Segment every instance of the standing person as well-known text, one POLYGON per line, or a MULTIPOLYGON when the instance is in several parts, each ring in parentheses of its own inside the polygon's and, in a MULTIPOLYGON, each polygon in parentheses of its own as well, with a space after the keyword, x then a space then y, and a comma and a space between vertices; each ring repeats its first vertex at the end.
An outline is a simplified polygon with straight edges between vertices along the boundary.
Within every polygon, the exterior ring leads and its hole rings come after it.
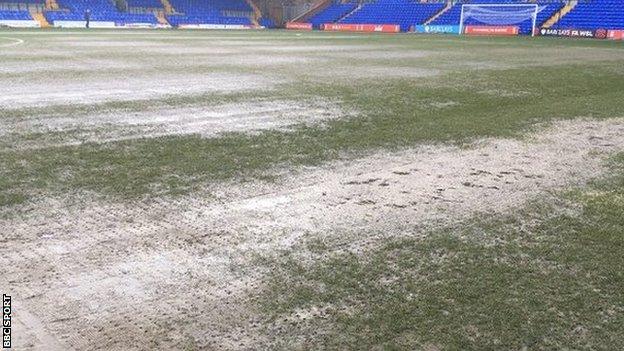
POLYGON ((86 23, 86 28, 89 28, 90 26, 90 21, 91 13, 90 9, 87 9, 84 14, 84 19, 86 23))

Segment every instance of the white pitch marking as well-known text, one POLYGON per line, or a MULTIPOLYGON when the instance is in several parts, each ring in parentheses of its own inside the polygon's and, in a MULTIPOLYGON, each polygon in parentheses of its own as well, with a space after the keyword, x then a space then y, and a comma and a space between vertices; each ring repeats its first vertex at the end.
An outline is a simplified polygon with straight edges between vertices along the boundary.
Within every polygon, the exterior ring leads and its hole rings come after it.
POLYGON ((4 37, 0 37, 0 39, 4 39, 8 40, 13 41, 13 42, 5 44, 0 44, 0 47, 10 47, 20 45, 24 43, 24 40, 16 38, 4 37))

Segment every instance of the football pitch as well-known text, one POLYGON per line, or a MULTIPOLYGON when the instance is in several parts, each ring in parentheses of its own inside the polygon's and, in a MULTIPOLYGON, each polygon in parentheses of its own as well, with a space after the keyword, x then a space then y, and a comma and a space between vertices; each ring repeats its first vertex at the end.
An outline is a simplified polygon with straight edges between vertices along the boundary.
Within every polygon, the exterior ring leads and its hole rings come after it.
POLYGON ((499 38, 401 34, 397 35, 278 31, 64 30, 0 30, 0 291, 12 298, 12 339, 17 350, 624 350, 624 46, 619 42, 525 37, 499 38))

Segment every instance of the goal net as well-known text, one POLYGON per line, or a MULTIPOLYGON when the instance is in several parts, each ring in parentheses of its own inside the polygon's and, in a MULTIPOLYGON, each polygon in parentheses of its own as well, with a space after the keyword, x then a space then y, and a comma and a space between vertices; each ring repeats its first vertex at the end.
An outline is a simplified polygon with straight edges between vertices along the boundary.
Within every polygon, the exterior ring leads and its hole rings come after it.
POLYGON ((519 33, 535 35, 536 24, 538 14, 543 8, 536 4, 462 4, 460 23, 460 33, 464 33, 465 27, 471 26, 518 27, 519 33))

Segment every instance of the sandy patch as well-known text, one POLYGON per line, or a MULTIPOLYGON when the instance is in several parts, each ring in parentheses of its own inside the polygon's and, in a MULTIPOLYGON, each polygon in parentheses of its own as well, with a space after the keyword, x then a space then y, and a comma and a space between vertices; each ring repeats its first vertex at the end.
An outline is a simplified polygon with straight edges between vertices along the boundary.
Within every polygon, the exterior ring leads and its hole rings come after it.
POLYGON ((16 60, 3 63, 0 67, 0 73, 13 74, 40 72, 78 71, 91 72, 97 72, 127 69, 142 69, 146 65, 136 62, 121 62, 120 60, 108 59, 97 59, 87 58, 78 60, 74 58, 70 59, 64 59, 59 57, 59 59, 46 61, 23 60, 21 61, 16 60))
MULTIPOLYGON (((386 46, 372 45, 291 45, 287 46, 283 45, 276 45, 272 41, 269 45, 257 47, 257 50, 261 52, 287 53, 308 52, 339 52, 350 51, 357 52, 361 50, 372 50, 389 49, 398 48, 395 46, 386 46)), ((220 42, 221 45, 224 42, 220 42)))
POLYGON ((331 80, 372 79, 405 78, 416 78, 431 77, 440 74, 440 70, 413 67, 391 66, 376 66, 364 65, 342 66, 333 65, 332 67, 322 71, 309 73, 310 76, 320 78, 324 81, 331 80))
POLYGON ((332 52, 328 54, 323 54, 323 57, 349 58, 354 59, 378 60, 397 59, 406 59, 421 58, 429 56, 433 54, 432 52, 417 50, 393 51, 342 51, 332 52))
MULTIPOLYGON (((624 150, 624 121, 612 120, 603 122, 587 121, 559 122, 545 132, 533 135, 526 140, 491 139, 467 149, 445 146, 423 146, 393 154, 378 154, 358 160, 339 162, 320 168, 287 172, 279 185, 253 183, 212 186, 212 197, 196 193, 185 197, 128 203, 99 203, 86 199, 77 204, 61 198, 48 198, 19 208, 20 216, 0 220, 0 232, 5 233, 0 251, 0 263, 5 269, 0 284, 11 286, 12 292, 26 302, 24 308, 37 313, 39 320, 64 348, 85 349, 118 349, 171 348, 190 343, 194 348, 233 349, 257 348, 271 336, 262 335, 258 317, 246 297, 258 289, 260 276, 252 262, 255 255, 288 248, 304 239, 323 238, 349 243, 349 247, 358 250, 390 236, 412 235, 413 227, 451 223, 478 212, 503 213, 551 190, 582 183, 603 173, 603 160, 608 153, 624 150)), ((36 327, 27 322, 14 334, 29 336, 36 327)))
POLYGON ((250 74, 219 73, 173 74, 164 72, 160 74, 154 74, 150 76, 140 75, 124 77, 96 77, 78 78, 69 80, 59 79, 54 81, 42 82, 21 81, 0 86, 0 107, 9 108, 14 108, 63 104, 83 104, 110 101, 127 101, 161 97, 169 95, 179 95, 198 94, 214 92, 227 92, 260 89, 268 88, 277 83, 276 79, 250 74))
POLYGON ((498 63, 490 61, 462 61, 458 62, 453 62, 450 68, 462 68, 474 70, 485 70, 500 69, 504 69, 513 68, 513 65, 506 65, 502 63, 498 63))
MULTIPOLYGON (((116 74, 121 71, 135 71, 139 74, 145 74, 141 71, 150 70, 159 70, 166 71, 173 68, 189 71, 189 65, 203 68, 212 67, 216 68, 238 66, 243 69, 301 64, 317 62, 321 60, 302 56, 290 56, 244 55, 239 52, 205 48, 200 50, 176 49, 167 49, 169 54, 177 58, 173 60, 153 59, 133 60, 82 58, 63 59, 44 61, 24 61, 14 60, 4 63, 0 68, 0 73, 15 75, 25 73, 42 73, 67 72, 71 74, 84 74, 108 72, 116 74), (178 59, 181 53, 195 55, 189 59, 178 59)), ((159 50, 143 52, 153 54, 159 50)))
MULTIPOLYGON (((224 55, 242 53, 243 50, 235 48, 224 48, 212 45, 200 46, 201 47, 178 46, 169 46, 161 45, 159 46, 138 48, 139 51, 147 53, 172 56, 189 55, 224 55)), ((195 58, 191 56, 187 58, 191 61, 195 58)))
POLYGON ((0 129, 0 135, 11 133, 15 139, 10 146, 16 148, 37 148, 64 145, 73 145, 89 142, 104 142, 171 135, 194 134, 210 137, 229 132, 254 132, 275 129, 284 129, 297 124, 313 125, 331 119, 342 118, 355 115, 341 109, 338 103, 319 99, 314 101, 250 101, 202 107, 158 109, 138 112, 126 112, 106 113, 71 116, 52 116, 22 119, 6 119, 0 129), (26 137, 16 137, 34 134, 60 133, 69 132, 61 141, 48 142, 40 140, 33 141, 26 137))
POLYGON ((246 68, 264 67, 288 65, 293 65, 311 63, 317 63, 315 64, 326 61, 303 56, 274 56, 258 54, 250 56, 251 55, 243 55, 239 54, 226 56, 214 56, 210 55, 208 58, 199 62, 203 66, 212 66, 216 67, 223 66, 240 66, 246 68))
POLYGON ((140 41, 136 40, 128 41, 115 41, 110 39, 105 41, 94 41, 90 40, 86 41, 74 41, 70 40, 57 42, 58 44, 70 47, 120 47, 126 49, 126 50, 130 47, 134 48, 151 47, 161 47, 165 44, 161 43, 152 41, 140 41))

